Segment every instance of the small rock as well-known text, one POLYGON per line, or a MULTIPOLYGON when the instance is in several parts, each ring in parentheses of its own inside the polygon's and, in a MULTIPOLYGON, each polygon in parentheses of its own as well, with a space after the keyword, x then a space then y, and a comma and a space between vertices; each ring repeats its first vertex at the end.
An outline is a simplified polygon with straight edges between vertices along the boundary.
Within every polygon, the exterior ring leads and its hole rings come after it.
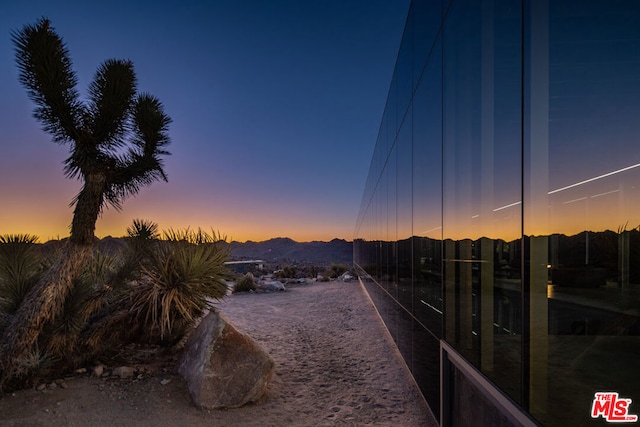
POLYGON ((103 375, 104 371, 104 366, 102 365, 98 365, 93 368, 93 371, 92 375, 96 377, 100 377, 103 375))
POLYGON ((46 384, 44 383, 40 383, 42 384, 38 384, 38 386, 36 388, 37 391, 42 391, 46 389, 46 384))
POLYGON ((60 385, 61 388, 63 389, 67 389, 68 387, 66 383, 64 382, 63 381, 60 385))
POLYGON ((170 383, 171 381, 171 379, 164 379, 160 381, 161 386, 162 385, 166 385, 170 383))
POLYGON ((83 374, 87 372, 87 369, 85 368, 80 368, 73 371, 77 374, 83 374))
POLYGON ((47 387, 48 389, 53 390, 57 388, 57 384, 54 382, 53 382, 47 385, 47 387))
POLYGON ((125 378, 129 378, 133 377, 134 373, 134 368, 126 366, 120 366, 122 367, 117 367, 113 369, 112 374, 114 376, 116 376, 124 379, 125 378))

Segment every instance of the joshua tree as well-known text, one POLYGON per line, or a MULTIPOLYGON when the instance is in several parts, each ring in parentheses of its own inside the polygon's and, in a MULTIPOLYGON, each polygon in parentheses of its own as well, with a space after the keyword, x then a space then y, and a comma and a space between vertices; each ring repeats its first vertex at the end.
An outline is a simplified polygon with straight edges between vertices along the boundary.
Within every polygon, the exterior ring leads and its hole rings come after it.
POLYGON ((74 210, 69 239, 60 259, 29 293, 2 337, 0 387, 21 374, 20 360, 35 348, 42 329, 58 315, 72 286, 72 281, 91 254, 96 221, 106 204, 120 210, 123 201, 156 180, 166 180, 161 156, 169 154, 164 148, 169 142, 168 129, 171 119, 165 114, 160 100, 148 94, 138 94, 132 61, 109 59, 100 65, 88 90, 87 101, 81 100, 76 88, 77 80, 66 45, 50 24, 48 19, 42 18, 33 25, 28 25, 12 34, 20 82, 27 90, 28 96, 36 105, 34 116, 56 143, 69 145, 70 154, 64 163, 65 176, 82 180, 82 188, 72 202, 74 210))

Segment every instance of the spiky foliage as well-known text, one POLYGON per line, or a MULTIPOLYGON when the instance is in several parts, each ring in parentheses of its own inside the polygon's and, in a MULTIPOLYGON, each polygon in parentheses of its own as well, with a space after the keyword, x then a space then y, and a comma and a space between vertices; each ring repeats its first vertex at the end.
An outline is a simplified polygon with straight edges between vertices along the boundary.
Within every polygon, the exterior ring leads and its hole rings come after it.
POLYGON ((148 94, 137 92, 136 77, 131 61, 110 59, 100 65, 89 87, 87 101, 81 99, 76 88, 77 80, 66 44, 51 26, 48 19, 42 18, 33 25, 28 25, 12 34, 20 83, 26 88, 29 98, 35 103, 34 116, 57 143, 68 145, 70 153, 64 163, 64 171, 67 177, 80 179, 84 184, 72 203, 74 210, 69 241, 61 252, 61 257, 29 292, 6 328, 0 342, 0 393, 6 384, 14 381, 21 371, 21 360, 32 353, 44 328, 57 321, 75 287, 75 280, 90 257, 97 219, 106 204, 119 209, 126 198, 135 195, 143 187, 157 180, 166 180, 162 157, 169 154, 164 148, 170 143, 168 128, 171 120, 158 99, 148 94))
POLYGON ((190 325, 208 309, 212 307, 213 301, 223 299, 227 293, 226 279, 230 278, 230 272, 224 264, 228 256, 228 247, 221 236, 214 232, 210 234, 201 230, 193 231, 188 229, 180 231, 170 230, 164 234, 166 240, 158 244, 148 263, 142 267, 146 279, 141 281, 133 290, 132 299, 132 311, 148 331, 156 331, 162 339, 176 340, 180 338, 186 326, 190 325))
POLYGON ((134 219, 131 226, 127 227, 127 231, 126 248, 121 257, 121 264, 114 274, 111 278, 111 282, 116 286, 131 280, 140 280, 142 272, 141 266, 146 264, 151 256, 160 237, 157 223, 148 220, 134 219))
POLYGON ((21 359, 16 369, 14 377, 16 378, 20 378, 22 383, 33 383, 38 378, 49 377, 56 364, 59 360, 47 353, 42 351, 36 346, 21 359))
POLYGON ((93 299, 89 301, 94 319, 80 334, 80 343, 82 349, 74 360, 79 364, 111 350, 117 350, 120 346, 129 342, 142 333, 143 325, 138 322, 131 310, 131 296, 138 284, 143 278, 142 266, 148 264, 156 249, 159 238, 158 225, 152 221, 135 219, 127 229, 126 245, 116 258, 110 261, 108 271, 94 281, 99 284, 98 290, 93 299))
POLYGON ((158 229, 158 224, 152 221, 148 220, 138 219, 134 219, 131 226, 127 227, 127 234, 130 239, 138 239, 144 241, 151 241, 159 239, 160 235, 158 229))
POLYGON ((148 258, 153 251, 156 243, 160 238, 160 234, 158 230, 158 224, 152 221, 146 220, 134 219, 132 225, 126 229, 128 234, 127 243, 127 252, 125 256, 134 258, 128 262, 143 263, 148 258))
POLYGON ((20 83, 25 87, 30 98, 36 105, 34 116, 57 143, 70 144, 70 155, 65 161, 65 173, 68 177, 81 179, 85 184, 72 202, 75 206, 70 239, 78 243, 92 243, 97 218, 106 204, 119 209, 126 198, 135 195, 143 187, 157 180, 166 180, 161 156, 170 154, 164 149, 169 143, 168 128, 171 120, 158 99, 146 93, 137 94, 136 77, 132 62, 127 60, 109 59, 100 65, 88 89, 88 101, 82 102, 76 89, 77 79, 66 44, 51 26, 48 19, 42 18, 33 25, 27 25, 21 30, 12 34, 20 83))
POLYGON ((113 283, 111 280, 115 275, 120 263, 118 255, 106 254, 95 249, 92 257, 78 278, 74 281, 74 285, 66 300, 61 314, 48 326, 41 340, 48 354, 61 359, 76 350, 80 333, 87 327, 90 320, 93 315, 100 312, 113 301, 115 296, 113 283))
MULTIPOLYGON (((5 320, 16 312, 27 294, 43 274, 42 258, 34 244, 38 240, 37 236, 25 234, 18 234, 14 235, 0 235, 0 312, 5 320)), ((5 329, 0 321, 0 330, 5 329)))

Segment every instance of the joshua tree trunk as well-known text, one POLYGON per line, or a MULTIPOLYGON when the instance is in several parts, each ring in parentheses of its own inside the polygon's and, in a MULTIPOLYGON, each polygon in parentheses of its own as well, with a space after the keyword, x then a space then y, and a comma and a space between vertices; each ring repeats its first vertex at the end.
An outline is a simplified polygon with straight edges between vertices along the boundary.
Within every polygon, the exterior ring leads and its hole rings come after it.
POLYGON ((61 312, 66 298, 73 286, 73 279, 77 276, 88 259, 91 255, 92 245, 84 245, 67 242, 59 259, 28 294, 16 313, 10 325, 6 328, 2 342, 2 374, 0 378, 0 392, 5 391, 6 385, 28 373, 23 364, 26 359, 37 347, 38 338, 44 327, 61 312))
POLYGON ((0 392, 6 388, 7 383, 17 380, 28 372, 24 369, 24 361, 37 347, 38 338, 46 325, 61 314, 66 299, 73 287, 73 281, 80 273, 92 254, 95 225, 100 209, 105 179, 97 175, 89 175, 82 190, 78 196, 73 220, 70 239, 64 246, 59 259, 34 287, 29 292, 16 313, 2 338, 0 361, 1 372, 0 379, 0 392))
POLYGON ((71 226, 70 241, 79 244, 92 244, 94 239, 95 226, 102 207, 104 195, 107 188, 105 174, 97 173, 85 174, 85 183, 83 189, 78 195, 71 226))

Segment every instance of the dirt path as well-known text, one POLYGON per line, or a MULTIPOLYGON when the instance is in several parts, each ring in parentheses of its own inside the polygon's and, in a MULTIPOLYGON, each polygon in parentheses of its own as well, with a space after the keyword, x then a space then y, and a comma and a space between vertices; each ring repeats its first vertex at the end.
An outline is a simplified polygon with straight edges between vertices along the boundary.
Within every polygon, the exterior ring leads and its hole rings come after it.
POLYGON ((199 410, 192 405, 183 381, 168 369, 133 380, 105 378, 75 377, 65 381, 67 388, 44 391, 26 390, 0 399, 0 425, 5 426, 203 426, 422 426, 436 425, 383 328, 372 305, 358 283, 328 282, 292 286, 286 292, 233 295, 218 305, 222 313, 239 329, 256 339, 276 361, 276 375, 266 396, 259 403, 232 410, 215 411, 199 410))

